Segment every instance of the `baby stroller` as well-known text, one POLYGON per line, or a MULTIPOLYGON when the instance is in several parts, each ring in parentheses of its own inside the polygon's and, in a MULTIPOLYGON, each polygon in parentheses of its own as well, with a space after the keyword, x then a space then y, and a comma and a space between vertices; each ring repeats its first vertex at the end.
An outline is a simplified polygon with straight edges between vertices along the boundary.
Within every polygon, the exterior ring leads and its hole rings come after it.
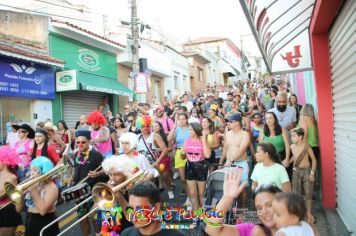
MULTIPOLYGON (((214 171, 210 173, 208 173, 208 176, 206 184, 206 189, 205 196, 204 209, 214 209, 218 202, 222 197, 223 195, 223 189, 225 173, 228 169, 230 167, 224 167, 226 168, 221 168, 214 171)), ((232 206, 229 208, 228 212, 226 212, 224 224, 230 224, 235 225, 236 223, 237 212, 238 204, 238 198, 236 198, 233 202, 232 206)), ((217 167, 222 167, 225 165, 217 164, 212 164, 208 166, 210 167, 212 166, 217 167)))

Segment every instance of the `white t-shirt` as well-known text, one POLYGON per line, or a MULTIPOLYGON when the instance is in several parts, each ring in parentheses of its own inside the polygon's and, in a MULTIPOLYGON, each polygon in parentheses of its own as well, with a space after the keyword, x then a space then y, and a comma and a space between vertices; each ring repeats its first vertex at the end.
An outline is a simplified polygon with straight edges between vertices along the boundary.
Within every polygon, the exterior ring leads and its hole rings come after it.
POLYGON ((278 233, 283 233, 288 236, 313 236, 315 235, 310 225, 303 221, 301 221, 301 225, 294 225, 280 228, 275 234, 277 236, 280 234, 278 233))
POLYGON ((296 110, 294 107, 288 106, 287 106, 286 110, 283 112, 278 111, 277 107, 270 109, 269 112, 274 112, 277 117, 279 123, 282 128, 286 128, 286 126, 293 123, 297 121, 296 116, 296 110))
POLYGON ((192 111, 191 110, 194 106, 192 102, 190 101, 186 102, 188 103, 182 103, 181 105, 186 107, 188 112, 192 111))
POLYGON ((189 125, 190 124, 193 123, 197 123, 195 122, 200 123, 200 120, 198 118, 194 117, 190 117, 188 120, 189 125))
MULTIPOLYGON (((155 176, 153 177, 158 177, 159 175, 159 174, 158 170, 152 167, 149 163, 147 158, 143 155, 139 153, 138 154, 138 155, 132 158, 129 158, 132 160, 139 170, 145 170, 145 172, 150 173, 151 173, 155 176)), ((123 154, 121 155, 125 156, 127 155, 123 154)), ((119 158, 121 156, 120 154, 119 158)))
POLYGON ((252 173, 251 178, 254 181, 258 183, 258 186, 265 184, 267 184, 274 183, 278 188, 282 189, 282 184, 283 184, 290 181, 286 170, 285 167, 280 164, 276 163, 271 166, 266 166, 265 167, 263 163, 257 163, 252 173))
POLYGON ((10 132, 7 133, 6 144, 7 144, 12 148, 14 148, 15 144, 15 143, 19 141, 18 135, 17 131, 16 133, 10 132))

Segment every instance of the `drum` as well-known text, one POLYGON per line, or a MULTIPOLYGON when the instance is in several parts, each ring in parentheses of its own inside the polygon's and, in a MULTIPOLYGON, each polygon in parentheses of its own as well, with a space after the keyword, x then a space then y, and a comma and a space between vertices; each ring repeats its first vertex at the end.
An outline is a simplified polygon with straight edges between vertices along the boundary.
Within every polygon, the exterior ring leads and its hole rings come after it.
POLYGON ((62 192, 61 194, 64 201, 68 201, 75 200, 80 201, 90 196, 91 194, 91 190, 90 186, 86 183, 82 183, 74 186, 63 191, 62 192))

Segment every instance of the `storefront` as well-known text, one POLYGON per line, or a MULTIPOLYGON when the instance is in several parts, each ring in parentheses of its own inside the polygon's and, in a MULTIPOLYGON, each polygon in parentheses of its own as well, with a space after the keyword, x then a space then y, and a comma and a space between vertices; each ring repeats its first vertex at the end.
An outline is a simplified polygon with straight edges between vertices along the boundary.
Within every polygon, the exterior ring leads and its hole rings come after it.
MULTIPOLYGON (((286 61, 295 71, 308 69, 312 60, 318 111, 317 115, 322 179, 322 203, 324 208, 335 208, 351 234, 356 233, 356 223, 355 219, 356 205, 356 180, 355 176, 356 162, 356 104, 355 93, 356 89, 355 22, 356 0, 334 0, 286 1, 278 0, 269 5, 264 6, 255 2, 240 0, 261 51, 265 53, 264 58, 267 65, 271 55, 280 60, 286 61), (291 33, 281 39, 283 30, 291 33), (288 51, 275 51, 279 48, 288 48, 288 51), (309 60, 309 48, 313 59, 309 60), (299 14, 294 17, 290 13, 299 14), (283 40, 288 40, 285 44, 283 40)), ((272 73, 280 71, 277 64, 270 62, 269 69, 272 73)))
MULTIPOLYGON (((22 60, 13 53, 7 51, 6 56, 0 56, 0 146, 6 138, 7 132, 11 131, 11 122, 25 122, 33 126, 38 122, 48 119, 52 119, 52 101, 55 97, 55 87, 54 68, 49 66, 31 61, 29 56, 23 57, 29 60, 22 60)), ((6 53, 0 53, 3 55, 6 53)))
POLYGON ((102 102, 104 96, 108 96, 110 109, 114 115, 118 112, 119 102, 119 96, 132 96, 132 91, 118 81, 116 54, 91 46, 61 35, 50 33, 50 46, 52 55, 67 62, 63 70, 56 73, 56 98, 53 103, 53 114, 55 122, 63 118, 67 123, 68 127, 73 128, 81 115, 86 115, 90 112, 97 110, 102 102))
POLYGON ((348 229, 352 235, 356 232, 356 223, 355 219, 356 205, 356 180, 355 176, 356 162, 356 102, 355 98, 356 90, 356 70, 355 41, 356 37, 355 32, 355 20, 356 2, 352 0, 337 0, 333 1, 317 0, 316 7, 311 21, 310 32, 314 66, 316 87, 316 91, 318 96, 319 118, 319 139, 321 150, 324 177, 323 184, 329 186, 328 196, 323 203, 327 207, 335 208, 348 229))

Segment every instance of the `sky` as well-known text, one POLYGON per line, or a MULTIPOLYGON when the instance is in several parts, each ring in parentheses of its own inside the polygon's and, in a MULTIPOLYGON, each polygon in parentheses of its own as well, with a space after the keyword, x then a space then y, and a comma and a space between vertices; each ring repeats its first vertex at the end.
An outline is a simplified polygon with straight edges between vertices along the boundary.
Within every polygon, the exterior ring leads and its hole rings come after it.
MULTIPOLYGON (((142 22, 151 26, 153 30, 161 32, 171 40, 181 43, 201 37, 226 37, 230 39, 241 49, 241 37, 243 44, 243 49, 245 54, 250 55, 261 56, 256 43, 241 7, 239 0, 136 0, 138 8, 138 16, 142 22)), ((63 0, 76 4, 88 5, 98 21, 102 22, 102 14, 108 15, 108 21, 113 20, 118 21, 119 18, 126 21, 130 21, 131 12, 130 5, 130 0, 63 0)), ((7 4, 13 6, 21 6, 32 3, 49 2, 53 0, 0 0, 0 3, 7 4)))
MULTIPOLYGON (((248 54, 260 56, 260 54, 242 9, 238 0, 137 0, 138 10, 138 17, 145 23, 151 25, 154 30, 162 31, 170 38, 183 42, 201 37, 229 37, 240 49, 240 44, 241 40, 240 35, 250 35, 248 36, 242 36, 243 42, 243 48, 248 54)), ((131 11, 128 0, 87 0, 82 2, 90 6, 93 13, 104 13, 115 18, 119 16, 123 20, 130 21, 131 11)))

